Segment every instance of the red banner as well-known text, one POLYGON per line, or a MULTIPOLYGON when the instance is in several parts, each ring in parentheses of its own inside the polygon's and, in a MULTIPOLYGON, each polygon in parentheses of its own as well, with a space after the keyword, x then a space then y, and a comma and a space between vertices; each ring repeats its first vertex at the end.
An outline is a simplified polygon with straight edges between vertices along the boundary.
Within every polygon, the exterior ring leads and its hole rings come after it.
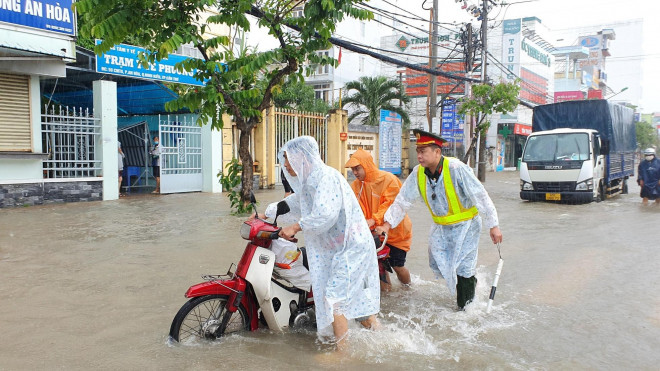
POLYGON ((520 135, 529 136, 532 132, 532 127, 530 126, 525 125, 521 124, 514 124, 514 134, 516 135, 520 135))

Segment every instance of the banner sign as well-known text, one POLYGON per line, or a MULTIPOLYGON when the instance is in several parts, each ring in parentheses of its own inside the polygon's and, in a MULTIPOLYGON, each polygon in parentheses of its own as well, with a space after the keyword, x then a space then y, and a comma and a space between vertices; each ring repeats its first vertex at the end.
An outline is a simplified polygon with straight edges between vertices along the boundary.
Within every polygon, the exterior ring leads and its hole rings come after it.
POLYGON ((532 132, 532 127, 527 125, 519 124, 515 123, 517 124, 514 124, 514 134, 517 135, 529 136, 532 132))
POLYGON ((4 22, 17 25, 70 35, 75 35, 74 18, 74 14, 72 10, 72 0, 42 0, 38 1, 30 0, 0 0, 0 22, 4 22))
POLYGON ((402 119, 400 115, 394 112, 386 110, 380 110, 379 141, 379 169, 387 171, 396 174, 401 174, 402 128, 402 119))
POLYGON ((456 101, 447 99, 442 107, 442 129, 440 133, 441 137, 451 143, 456 142, 462 142, 464 135, 463 131, 464 127, 464 116, 457 113, 456 101))
MULTIPOLYGON (((106 53, 96 57, 96 72, 129 77, 144 79, 200 86, 205 84, 193 77, 195 71, 188 72, 174 68, 176 64, 190 58, 180 55, 170 54, 167 59, 155 62, 148 69, 144 69, 139 62, 138 54, 146 50, 140 47, 123 44, 118 44, 106 53)), ((97 45, 101 43, 101 40, 96 40, 97 45)))

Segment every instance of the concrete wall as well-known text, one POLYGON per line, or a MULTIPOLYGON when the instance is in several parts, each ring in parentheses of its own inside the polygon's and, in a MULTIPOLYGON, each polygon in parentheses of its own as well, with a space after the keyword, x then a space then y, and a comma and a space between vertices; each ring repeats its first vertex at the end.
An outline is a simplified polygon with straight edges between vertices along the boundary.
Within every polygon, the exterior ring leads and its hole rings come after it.
POLYGON ((37 182, 25 182, 27 183, 16 182, 9 184, 0 184, 0 208, 9 207, 32 206, 46 204, 71 202, 98 201, 102 200, 103 188, 103 184, 101 179, 89 178, 73 180, 67 179, 62 181, 58 180, 52 180, 37 182))

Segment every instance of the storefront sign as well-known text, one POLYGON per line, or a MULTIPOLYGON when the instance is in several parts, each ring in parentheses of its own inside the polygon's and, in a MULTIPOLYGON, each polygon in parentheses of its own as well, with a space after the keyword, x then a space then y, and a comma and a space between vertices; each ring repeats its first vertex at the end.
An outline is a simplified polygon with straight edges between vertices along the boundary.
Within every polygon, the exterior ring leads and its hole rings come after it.
POLYGON ((381 115, 379 129, 379 169, 388 171, 394 174, 401 174, 402 124, 402 119, 400 115, 394 112, 386 110, 380 110, 381 115))
POLYGON ((527 125, 519 124, 514 124, 514 134, 516 135, 520 135, 529 136, 532 132, 532 127, 527 125))
POLYGON ((554 101, 555 103, 574 100, 580 100, 584 99, 584 93, 580 91, 566 91, 562 92, 555 92, 554 95, 554 101))
POLYGON ((521 19, 515 19, 511 20, 503 20, 503 52, 502 59, 507 69, 512 73, 507 74, 507 79, 511 80, 515 80, 520 73, 520 41, 521 19))
MULTIPOLYGON (((167 58, 155 63, 144 69, 139 62, 138 54, 146 50, 139 47, 123 44, 116 45, 105 54, 96 57, 96 71, 101 73, 145 79, 185 84, 192 85, 203 86, 205 82, 202 82, 193 77, 195 71, 189 72, 177 69, 175 65, 180 62, 189 59, 189 57, 171 54, 167 58)), ((96 44, 102 43, 97 39, 96 44)))
POLYGON ((0 22, 5 22, 17 25, 70 35, 75 35, 74 18, 74 14, 72 10, 72 0, 42 0, 38 1, 28 0, 0 0, 0 22))
POLYGON ((549 67, 551 66, 551 59, 549 55, 540 51, 534 47, 529 44, 524 38, 521 44, 521 49, 527 53, 530 57, 536 60, 549 67))
POLYGON ((588 99, 603 99, 602 90, 596 89, 589 89, 588 92, 588 99))

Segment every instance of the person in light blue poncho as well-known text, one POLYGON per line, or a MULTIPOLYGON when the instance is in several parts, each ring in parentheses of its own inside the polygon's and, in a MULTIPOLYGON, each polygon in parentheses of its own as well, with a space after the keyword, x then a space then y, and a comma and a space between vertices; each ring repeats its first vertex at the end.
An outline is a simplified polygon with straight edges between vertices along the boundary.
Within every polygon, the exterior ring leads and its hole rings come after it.
POLYGON ((494 244, 502 242, 496 210, 487 192, 468 166, 457 159, 442 156, 441 147, 444 140, 436 135, 419 130, 414 130, 417 137, 417 157, 420 164, 414 168, 404 183, 394 202, 386 212, 383 225, 376 228, 376 232, 387 231, 401 222, 414 201, 421 199, 427 206, 434 222, 429 239, 429 264, 436 276, 445 278, 449 290, 457 295, 457 304, 460 310, 473 300, 477 281, 475 276, 482 217, 490 231, 490 236, 494 244))
POLYGON ((295 193, 285 199, 291 209, 292 214, 299 216, 299 222, 281 229, 280 235, 289 240, 300 230, 304 235, 315 302, 317 326, 320 335, 329 335, 330 325, 339 349, 344 346, 349 319, 356 319, 369 329, 377 326, 376 314, 380 308, 380 289, 378 273, 376 250, 373 238, 354 193, 341 173, 323 163, 319 153, 318 145, 313 137, 303 136, 291 140, 282 147, 278 155, 281 164, 286 168, 285 175, 295 193))

